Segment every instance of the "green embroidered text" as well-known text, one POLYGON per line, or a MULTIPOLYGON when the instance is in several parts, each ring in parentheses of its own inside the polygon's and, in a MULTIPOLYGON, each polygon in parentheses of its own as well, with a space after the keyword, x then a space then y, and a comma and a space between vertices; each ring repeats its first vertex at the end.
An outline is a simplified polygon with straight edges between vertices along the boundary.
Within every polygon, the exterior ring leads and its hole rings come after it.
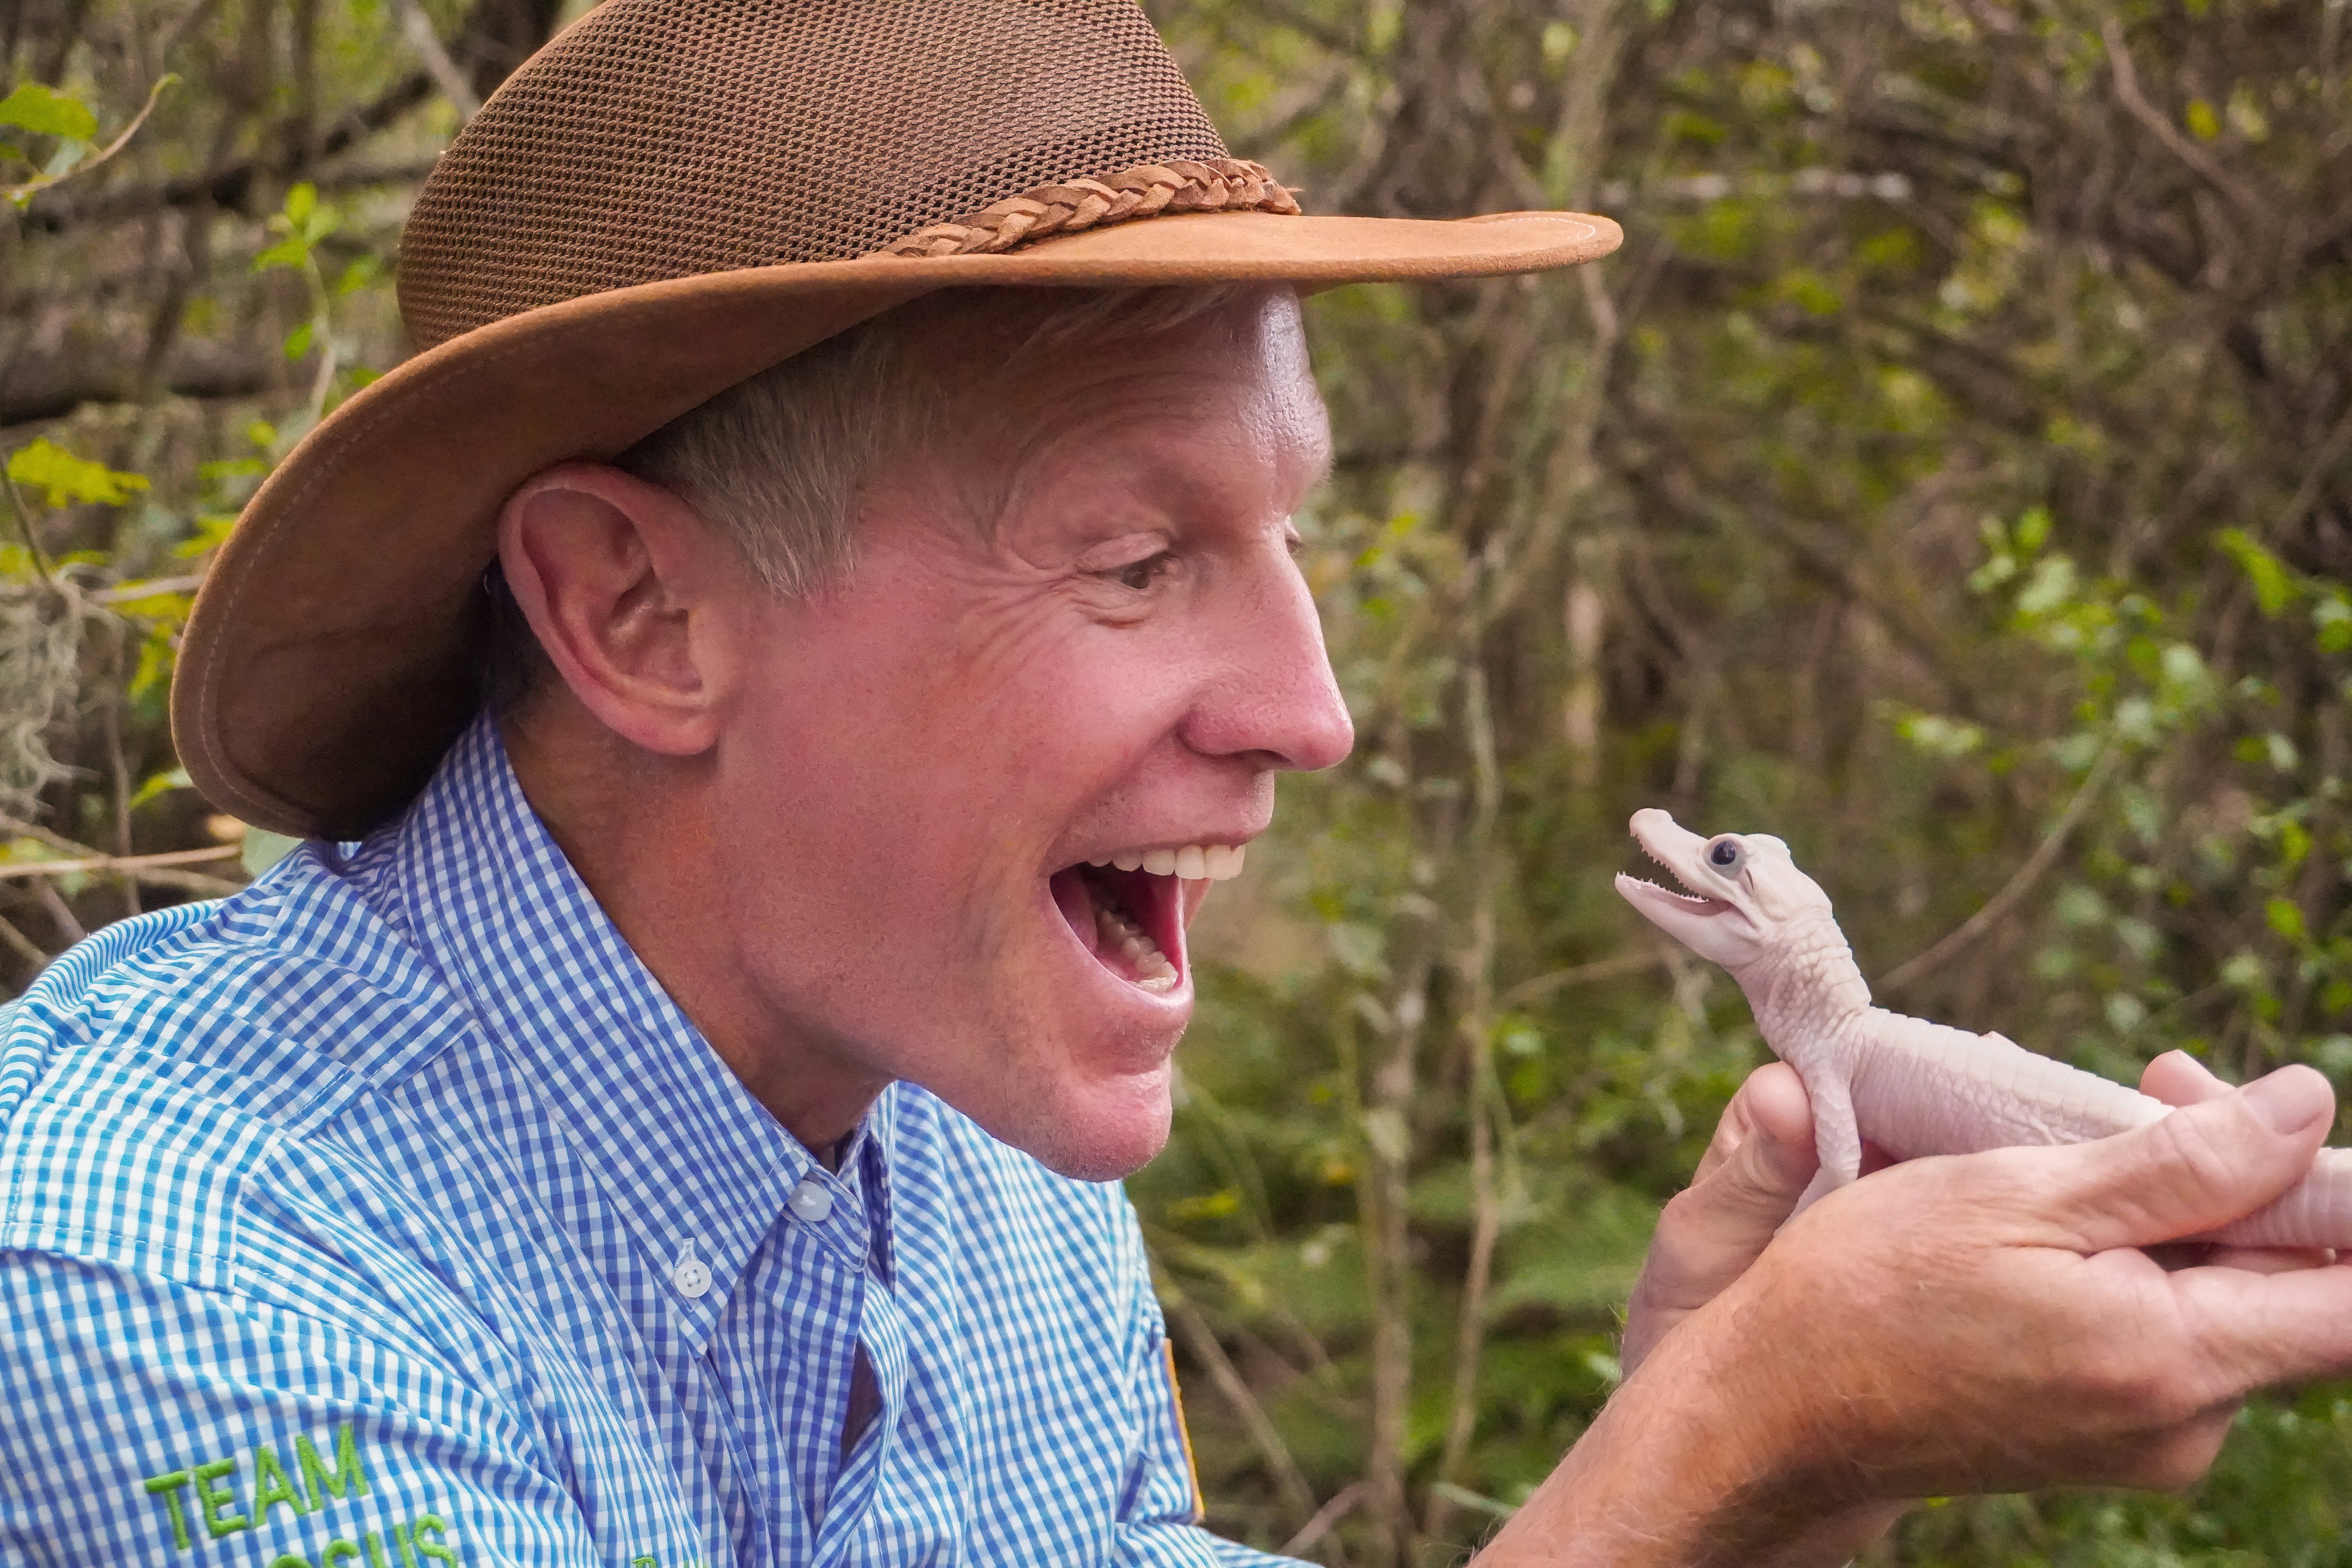
MULTIPOLYGON (((310 1435, 296 1436, 292 1446, 304 1487, 299 1489, 270 1444, 258 1445, 250 1453, 255 1487, 248 1507, 239 1489, 242 1468, 238 1456, 232 1455, 148 1478, 142 1484, 146 1494, 162 1501, 173 1546, 183 1552, 194 1545, 191 1514, 210 1539, 219 1539, 270 1521, 273 1510, 289 1507, 298 1517, 320 1510, 329 1500, 370 1495, 354 1426, 345 1423, 334 1432, 332 1464, 323 1461, 310 1435)), ((418 1523, 436 1522, 429 1514, 418 1523)))

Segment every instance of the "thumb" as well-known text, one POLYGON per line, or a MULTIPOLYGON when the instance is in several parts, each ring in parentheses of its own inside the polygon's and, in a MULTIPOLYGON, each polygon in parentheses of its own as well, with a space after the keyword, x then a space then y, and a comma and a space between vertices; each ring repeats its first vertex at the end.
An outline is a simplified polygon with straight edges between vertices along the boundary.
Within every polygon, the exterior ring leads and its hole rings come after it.
POLYGON ((1817 1169, 1809 1104, 1798 1075, 1782 1064, 1771 1064, 1752 1075, 1731 1108, 1740 1126, 1736 1143, 1722 1133, 1693 1184, 1667 1205, 1645 1265, 1643 1282, 1650 1298, 1670 1306, 1696 1307, 1718 1293, 1755 1261, 1787 1218, 1817 1169))
POLYGON ((2286 1067, 2236 1091, 2178 1110, 2149 1125, 2108 1139, 2033 1152, 2059 1201, 2046 1212, 2065 1236, 2064 1245, 2085 1253, 2153 1245, 2218 1228, 2270 1201, 2307 1173, 2333 1120, 2334 1095, 2325 1077, 2306 1066, 2286 1067))

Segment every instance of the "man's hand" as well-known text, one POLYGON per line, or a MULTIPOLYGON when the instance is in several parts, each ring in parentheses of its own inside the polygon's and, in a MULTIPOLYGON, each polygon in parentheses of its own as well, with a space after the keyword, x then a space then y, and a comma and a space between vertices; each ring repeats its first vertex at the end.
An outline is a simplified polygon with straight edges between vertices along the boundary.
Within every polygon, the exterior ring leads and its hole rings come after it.
POLYGON ((1752 1072, 1727 1106, 1687 1188, 1666 1205, 1629 1301, 1621 1352, 1622 1370, 1630 1376, 1668 1331, 1725 1289, 1753 1264, 1793 1208, 1818 1167, 1809 1100, 1797 1073, 1775 1061, 1752 1072))
MULTIPOLYGON (((1727 1108, 1687 1188, 1666 1205, 1629 1301, 1621 1350, 1622 1369, 1630 1376, 1667 1332, 1736 1281, 1755 1262, 1790 1214, 1818 1167, 1809 1098, 1794 1069, 1774 1061, 1752 1072, 1727 1108)), ((1823 1520, 1772 1555, 1776 1563, 1843 1563, 1884 1532, 1906 1507, 1897 1501, 1868 1504, 1823 1520)), ((1864 1170, 1876 1170, 1889 1163, 1880 1151, 1866 1146, 1864 1170)))
MULTIPOLYGON (((1652 1333, 1645 1358, 1587 1436, 1491 1548, 1496 1562, 1751 1562, 1877 1500, 2083 1482, 2169 1487, 2191 1482, 2210 1465, 2239 1402, 2252 1389, 2352 1367, 2352 1268, 2301 1268, 2269 1273, 2209 1263, 2168 1273, 2139 1248, 2205 1231, 2261 1206, 2305 1173, 2332 1119, 2333 1097, 2319 1075, 2300 1067, 2192 1105, 2152 1126, 2095 1143, 1913 1161, 1834 1193, 1787 1228, 1704 1305, 1689 1302, 1740 1248, 1730 1184, 1721 1204, 1686 1203, 1671 1236, 1682 1276, 1648 1281, 1656 1310, 1682 1313, 1678 1326, 1652 1333)), ((2151 1076, 2168 1099, 2190 1100, 2215 1088, 2176 1064, 2151 1076)), ((1761 1089, 1745 1110, 1751 1128, 1779 1125, 1774 1089, 1761 1089)), ((1707 1175, 1733 1169, 1750 1131, 1707 1175)), ((1770 1191, 1790 1177, 1774 1160, 1770 1191)))

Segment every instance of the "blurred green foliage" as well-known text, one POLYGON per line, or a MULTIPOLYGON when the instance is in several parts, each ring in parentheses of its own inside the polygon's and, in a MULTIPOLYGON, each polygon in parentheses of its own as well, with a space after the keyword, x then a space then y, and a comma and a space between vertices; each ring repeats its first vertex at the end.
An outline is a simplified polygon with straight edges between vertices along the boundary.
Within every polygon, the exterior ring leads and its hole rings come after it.
MULTIPOLYGON (((1552 278, 1319 295, 1309 321, 1340 445, 1332 482, 1299 526, 1360 744, 1343 768, 1288 784, 1275 836, 1202 918, 1202 998, 1172 1147, 1133 1183, 1182 1358, 1213 1525, 1332 1563, 1449 1563, 1541 1479, 1616 1384, 1615 1319, 1653 1223, 1761 1047, 1729 984, 1654 939, 1612 895, 1632 808, 1662 804, 1702 828, 1775 831, 1832 893, 1884 1000, 2123 1077, 2177 1046, 2235 1079, 2305 1059, 2352 1088, 2347 687, 2352 670, 2352 155, 2343 0, 1149 0, 1234 147, 1305 188, 1309 210, 1418 217, 1559 205, 1613 215, 1628 240, 1611 262, 1552 278)), ((0 174, 21 215, 0 236, 0 435, 13 515, 0 553, 0 805, 16 862, 237 844, 249 870, 283 848, 209 815, 170 754, 163 696, 189 596, 237 508, 303 431, 402 353, 386 280, 404 201, 462 114, 563 17, 557 0, 35 1, 6 24, 0 174)), ((2077 1493, 1923 1504, 1871 1560, 1907 1564, 2342 1562, 2352 1403, 2330 1387, 2250 1408, 2210 1479, 2187 1497, 2077 1493)), ((0 936, 12 984, 86 929, 148 902, 233 886, 221 864, 0 881, 0 936)))

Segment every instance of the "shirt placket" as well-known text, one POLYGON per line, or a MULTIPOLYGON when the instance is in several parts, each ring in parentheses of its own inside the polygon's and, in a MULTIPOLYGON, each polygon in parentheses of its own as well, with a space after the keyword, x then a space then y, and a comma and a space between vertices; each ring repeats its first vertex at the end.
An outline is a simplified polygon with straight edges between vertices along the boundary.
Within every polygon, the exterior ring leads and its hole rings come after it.
MULTIPOLYGON (((862 1345, 876 1375, 881 1405, 848 1453, 839 1455, 819 1508, 815 1563, 839 1563, 856 1537, 857 1524, 873 1503, 904 1392, 906 1372, 905 1338, 893 1300, 872 1264, 877 1252, 854 1174, 850 1181, 813 1168, 793 1189, 785 1205, 803 1245, 793 1250, 830 1275, 832 1305, 814 1327, 818 1353, 843 1371, 843 1387, 862 1345)), ((837 1426, 842 1411, 827 1408, 820 1418, 837 1426)))

